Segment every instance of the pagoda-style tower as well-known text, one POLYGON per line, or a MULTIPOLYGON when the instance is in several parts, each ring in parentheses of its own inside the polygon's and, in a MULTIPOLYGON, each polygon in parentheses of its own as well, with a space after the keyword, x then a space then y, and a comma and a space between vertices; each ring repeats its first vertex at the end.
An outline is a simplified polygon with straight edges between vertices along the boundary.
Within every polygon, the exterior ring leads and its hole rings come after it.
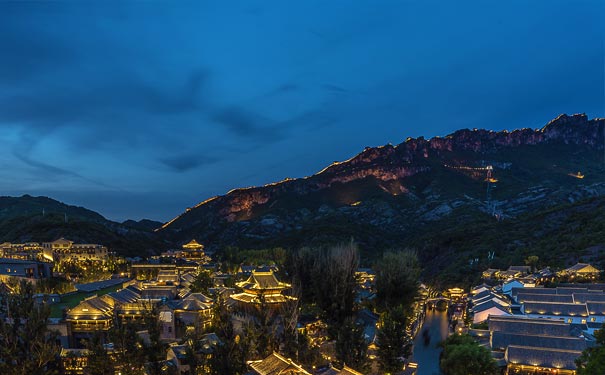
POLYGON ((277 307, 289 300, 295 299, 295 297, 284 295, 283 291, 292 287, 290 284, 278 281, 273 272, 274 271, 263 272, 253 271, 249 278, 245 281, 235 284, 244 291, 240 293, 229 296, 234 303, 245 308, 256 306, 260 306, 264 298, 264 303, 271 307, 277 307))
POLYGON ((204 245, 200 244, 193 238, 189 243, 182 245, 183 253, 183 257, 190 260, 202 260, 206 258, 204 251, 204 245))

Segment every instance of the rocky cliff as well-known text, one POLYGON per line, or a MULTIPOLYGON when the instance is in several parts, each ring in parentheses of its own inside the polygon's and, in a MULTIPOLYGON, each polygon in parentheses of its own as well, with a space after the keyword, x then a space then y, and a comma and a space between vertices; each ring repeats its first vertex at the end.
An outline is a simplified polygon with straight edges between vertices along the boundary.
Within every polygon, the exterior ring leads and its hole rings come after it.
MULTIPOLYGON (((259 245, 266 241, 281 243, 279 238, 297 238, 295 246, 311 239, 301 239, 310 229, 312 238, 321 237, 334 230, 335 224, 349 223, 349 230, 338 230, 333 239, 344 236, 366 236, 355 232, 365 232, 369 225, 375 235, 384 236, 387 231, 400 233, 404 239, 406 231, 414 230, 426 223, 463 212, 468 215, 481 214, 507 219, 536 208, 580 199, 605 193, 605 181, 603 174, 604 119, 588 119, 586 115, 561 115, 540 129, 525 129, 498 132, 480 129, 464 129, 443 137, 408 139, 401 144, 367 148, 349 160, 334 163, 310 177, 286 180, 258 187, 235 189, 222 196, 211 198, 189 209, 157 230, 160 234, 179 242, 195 236, 210 246, 243 245, 254 246, 252 239, 259 245)), ((377 242, 370 238, 360 238, 361 242, 377 242)))

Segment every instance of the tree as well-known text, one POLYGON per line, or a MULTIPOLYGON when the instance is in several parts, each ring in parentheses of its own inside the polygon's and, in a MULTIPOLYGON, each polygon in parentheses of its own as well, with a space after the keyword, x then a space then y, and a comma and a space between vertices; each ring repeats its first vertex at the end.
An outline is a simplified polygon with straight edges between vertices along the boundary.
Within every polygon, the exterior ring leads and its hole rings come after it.
POLYGON ((580 357, 576 359, 577 373, 579 375, 605 374, 605 330, 601 329, 596 331, 595 330, 596 345, 595 347, 587 348, 580 357))
POLYGON ((442 344, 444 349, 442 355, 440 363, 441 368, 446 375, 495 375, 497 371, 497 366, 489 350, 481 346, 468 335, 452 335, 445 340, 442 344))
POLYGON ((381 318, 380 327, 377 333, 378 351, 379 362, 383 371, 388 373, 401 371, 403 363, 402 357, 410 354, 410 349, 411 341, 406 332, 406 324, 408 319, 403 307, 400 306, 383 314, 381 318))
POLYGON ((314 293, 317 304, 324 313, 324 318, 330 325, 338 330, 342 325, 345 319, 352 316, 354 304, 356 283, 356 278, 355 274, 359 266, 359 255, 358 248, 352 240, 350 243, 336 246, 330 248, 325 251, 319 251, 313 270, 313 279, 314 293))
POLYGON ((525 260, 525 264, 528 266, 531 266, 532 271, 535 271, 538 265, 539 259, 539 257, 535 255, 530 255, 532 256, 528 256, 525 260))
POLYGON ((189 287, 191 291, 195 293, 199 293, 208 294, 208 290, 213 286, 213 281, 211 277, 211 273, 206 270, 200 270, 198 274, 193 281, 189 287))
POLYGON ((50 308, 46 303, 36 304, 33 298, 33 287, 31 283, 23 281, 15 286, 13 293, 2 295, 0 299, 5 310, 3 314, 6 318, 0 319, 0 372, 5 375, 34 373, 39 374, 48 374, 53 373, 54 361, 61 349, 56 343, 56 334, 47 329, 47 320, 50 314, 50 308))
POLYGON ((240 335, 236 334, 231 317, 222 298, 219 297, 215 303, 213 323, 213 328, 220 341, 215 348, 212 356, 209 362, 210 374, 215 375, 239 375, 246 373, 246 362, 250 353, 254 351, 251 341, 246 335, 240 335))
POLYGON ((144 346, 144 350, 148 363, 149 370, 152 375, 157 375, 162 374, 162 370, 161 361, 166 358, 166 350, 167 346, 160 340, 161 329, 158 318, 158 313, 155 307, 145 306, 143 317, 143 322, 148 331, 150 344, 144 346))
POLYGON ((343 323, 338 332, 335 348, 337 360, 341 366, 345 364, 348 366, 360 370, 367 365, 367 343, 365 339, 364 328, 362 325, 357 324, 353 318, 349 316, 343 323))
POLYGON ((143 343, 136 333, 137 330, 133 322, 124 322, 116 314, 113 325, 109 332, 109 338, 114 345, 114 349, 116 366, 120 369, 120 373, 124 375, 137 375, 143 373, 145 361, 145 353, 143 349, 143 343))
POLYGON ((376 276, 376 287, 378 300, 387 309, 392 306, 402 305, 405 307, 411 306, 418 292, 419 278, 421 269, 419 263, 418 258, 415 252, 410 250, 395 252, 386 252, 378 262, 376 266, 377 271, 376 276))
POLYGON ((283 326, 283 331, 281 337, 281 343, 284 348, 284 354, 290 358, 294 358, 298 363, 299 359, 299 336, 297 326, 299 319, 300 287, 294 283, 292 294, 293 298, 286 301, 282 306, 281 311, 283 326))
POLYGON ((86 347, 89 351, 87 365, 84 369, 84 375, 113 375, 115 372, 115 366, 113 360, 107 352, 103 344, 103 338, 100 332, 95 332, 90 341, 86 342, 86 347))

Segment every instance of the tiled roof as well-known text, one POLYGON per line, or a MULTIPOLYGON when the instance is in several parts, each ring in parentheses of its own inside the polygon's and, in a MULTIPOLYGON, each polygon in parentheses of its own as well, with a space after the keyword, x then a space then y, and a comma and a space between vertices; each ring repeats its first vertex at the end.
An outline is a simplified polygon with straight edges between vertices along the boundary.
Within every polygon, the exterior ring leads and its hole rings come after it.
POLYGON ((605 302, 587 302, 586 304, 588 311, 591 315, 596 315, 605 316, 605 302))
POLYGON ((122 289, 118 291, 107 294, 117 302, 120 303, 134 303, 138 301, 141 297, 141 295, 130 289, 122 289))
POLYGON ((488 296, 494 296, 495 294, 489 290, 484 290, 472 296, 472 300, 475 301, 480 300, 485 297, 488 296))
POLYGON ((512 345, 507 348, 505 356, 507 362, 521 365, 536 366, 557 369, 576 370, 575 360, 583 353, 580 351, 562 350, 542 348, 534 348, 526 346, 516 346, 512 345))
POLYGON ((588 312, 585 304, 563 303, 539 302, 528 302, 530 301, 524 303, 524 313, 527 314, 552 315, 569 316, 588 316, 588 312))
POLYGON ((475 313, 484 311, 494 307, 506 312, 510 313, 510 311, 507 304, 504 304, 500 303, 495 299, 491 299, 491 300, 484 302, 473 307, 472 310, 475 313))
POLYGON ((571 295, 575 293, 587 293, 588 289, 584 287, 578 287, 574 288, 570 287, 557 287, 556 290, 558 295, 565 295, 563 294, 571 295))
POLYGON ((576 272, 580 271, 589 272, 598 272, 598 269, 594 268, 592 265, 585 263, 578 263, 564 270, 567 272, 576 272))
POLYGON ((548 302, 569 303, 573 303, 574 299, 572 295, 564 295, 552 294, 554 295, 546 294, 536 294, 522 293, 524 294, 519 293, 517 296, 517 302, 522 303, 531 301, 536 302, 548 302))
MULTIPOLYGON (((229 297, 233 300, 248 303, 261 303, 259 296, 253 294, 243 293, 237 293, 239 294, 234 294, 229 297)), ((266 303, 280 303, 284 302, 288 300, 293 297, 286 296, 279 294, 275 295, 267 295, 264 297, 266 303)))
POLYGON ((95 297, 84 300, 79 304, 68 311, 67 315, 67 319, 76 319, 89 320, 101 318, 102 319, 107 319, 112 318, 112 313, 114 305, 112 302, 113 300, 104 296, 100 297, 95 297))
POLYGON ((210 309, 212 306, 212 300, 201 293, 193 293, 181 300, 175 302, 175 308, 180 310, 191 311, 200 311, 210 309))
POLYGON ((523 293, 523 291, 526 291, 531 290, 531 294, 557 294, 557 293, 556 289, 552 288, 541 288, 536 287, 530 288, 517 287, 513 287, 512 290, 512 295, 515 299, 519 293, 523 293))
POLYGON ((488 321, 489 331, 501 331, 511 333, 515 333, 531 335, 567 336, 570 336, 571 329, 571 325, 563 321, 542 319, 533 319, 520 316, 512 316, 508 317, 502 316, 490 316, 488 321))
POLYGON ((577 303, 585 303, 590 301, 593 302, 605 302, 605 293, 601 293, 589 292, 587 293, 575 293, 573 294, 574 302, 577 303))
POLYGON ((491 336, 490 343, 492 350, 504 350, 511 345, 517 345, 565 350, 572 350, 581 351, 586 348, 586 341, 582 338, 575 337, 536 335, 531 335, 498 331, 494 331, 491 336))
POLYGON ((277 289, 284 289, 290 287, 290 285, 279 281, 277 279, 272 271, 266 272, 261 272, 253 271, 249 278, 243 282, 237 283, 238 286, 244 289, 258 290, 277 289))
POLYGON ((290 359, 284 357, 279 354, 274 352, 271 355, 264 359, 259 361, 251 361, 249 364, 254 373, 260 375, 279 375, 283 374, 292 375, 297 374, 312 375, 306 371, 299 365, 295 363, 290 359))

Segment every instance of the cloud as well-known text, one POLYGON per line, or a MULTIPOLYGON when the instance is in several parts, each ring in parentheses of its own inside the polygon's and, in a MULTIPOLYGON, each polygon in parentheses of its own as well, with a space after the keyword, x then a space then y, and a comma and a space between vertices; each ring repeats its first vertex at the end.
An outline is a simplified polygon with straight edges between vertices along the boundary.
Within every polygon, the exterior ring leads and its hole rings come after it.
POLYGON ((221 125, 234 134, 244 138, 250 138, 258 140, 271 141, 280 140, 283 136, 282 129, 275 127, 274 121, 256 113, 237 106, 234 106, 218 111, 210 117, 213 121, 221 125))
POLYGON ((219 159, 213 156, 209 156, 195 155, 187 154, 183 155, 164 157, 158 159, 163 165, 167 167, 171 170, 175 172, 186 172, 197 168, 203 165, 211 164, 217 162, 219 159))

